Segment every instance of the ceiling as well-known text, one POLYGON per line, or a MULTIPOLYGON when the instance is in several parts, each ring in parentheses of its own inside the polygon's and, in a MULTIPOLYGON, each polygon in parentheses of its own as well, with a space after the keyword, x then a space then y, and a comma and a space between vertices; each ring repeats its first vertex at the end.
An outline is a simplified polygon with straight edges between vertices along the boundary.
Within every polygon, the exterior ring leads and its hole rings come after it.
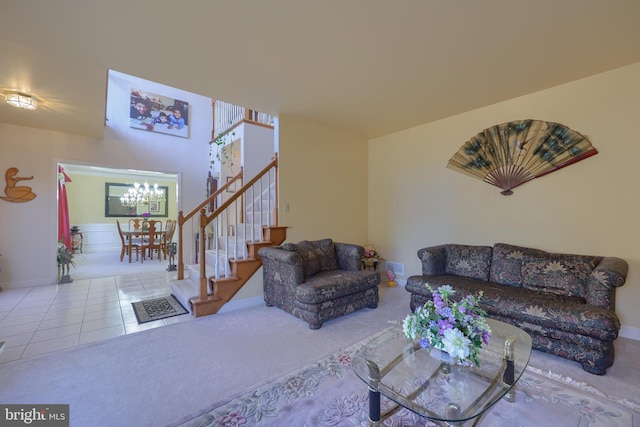
POLYGON ((634 0, 494 0, 472 1, 417 0, 274 0, 264 1, 192 0, 187 2, 127 0, 92 1, 82 0, 27 0, 0 2, 0 91, 18 89, 41 98, 41 109, 26 112, 0 102, 0 122, 93 136, 103 137, 107 70, 114 70, 275 115, 286 114, 304 118, 368 138, 380 136, 640 61, 640 1, 634 0))

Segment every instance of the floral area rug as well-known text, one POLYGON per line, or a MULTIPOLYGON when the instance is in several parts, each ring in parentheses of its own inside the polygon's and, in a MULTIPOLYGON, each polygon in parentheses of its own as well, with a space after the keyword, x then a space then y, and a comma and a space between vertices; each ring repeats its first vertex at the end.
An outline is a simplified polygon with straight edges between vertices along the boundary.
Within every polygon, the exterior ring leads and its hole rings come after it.
MULTIPOLYGON (((367 339, 250 392, 209 409, 200 415, 179 425, 183 427, 252 426, 343 427, 368 426, 368 387, 353 372, 351 363, 354 353, 366 343, 367 339)), ((583 427, 615 426, 634 427, 640 425, 639 407, 634 402, 614 402, 588 385, 577 383, 570 384, 559 375, 548 374, 529 368, 518 381, 515 402, 499 401, 477 424, 482 427, 519 427, 560 426, 583 427)), ((403 408, 380 425, 389 427, 440 426, 403 408)), ((382 411, 391 404, 383 396, 382 411)), ((437 389, 432 395, 426 398, 437 398, 437 389)), ((473 426, 473 421, 468 421, 465 426, 473 426)))

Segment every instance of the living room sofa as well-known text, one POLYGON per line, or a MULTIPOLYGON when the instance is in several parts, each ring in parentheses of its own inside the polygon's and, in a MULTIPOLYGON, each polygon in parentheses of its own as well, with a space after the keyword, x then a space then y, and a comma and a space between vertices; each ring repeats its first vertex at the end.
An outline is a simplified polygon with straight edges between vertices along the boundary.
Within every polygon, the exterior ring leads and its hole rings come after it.
POLYGON ((376 308, 379 300, 378 287, 381 278, 378 272, 369 270, 360 270, 364 248, 358 245, 334 242, 330 238, 314 241, 302 241, 296 244, 288 243, 281 246, 261 248, 258 252, 263 264, 263 278, 264 298, 267 306, 275 306, 309 323, 309 329, 319 329, 325 321, 353 312, 366 307, 376 308))
POLYGON ((489 317, 518 326, 531 335, 534 348, 581 363, 584 370, 602 376, 614 361, 614 341, 618 335, 621 323, 615 312, 615 288, 625 284, 628 263, 620 258, 551 253, 540 250, 501 243, 497 243, 493 247, 447 244, 419 249, 417 254, 422 264, 422 275, 409 277, 405 289, 411 293, 410 307, 412 311, 432 297, 426 282, 434 289, 447 283, 453 287, 458 297, 483 291, 484 295, 480 304, 489 317))

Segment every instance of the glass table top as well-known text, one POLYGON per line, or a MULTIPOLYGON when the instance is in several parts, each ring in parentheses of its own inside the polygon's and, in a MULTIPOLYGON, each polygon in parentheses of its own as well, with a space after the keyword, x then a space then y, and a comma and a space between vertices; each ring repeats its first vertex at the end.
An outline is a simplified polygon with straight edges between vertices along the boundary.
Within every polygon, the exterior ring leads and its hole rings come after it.
MULTIPOLYGON (((454 424, 478 417, 509 392, 524 371, 530 358, 532 345, 531 338, 526 332, 512 325, 492 319, 486 319, 492 331, 489 344, 482 347, 479 355, 480 365, 470 367, 448 362, 448 356, 435 349, 424 349, 404 335, 401 324, 392 328, 372 340, 356 353, 353 360, 353 368, 358 377, 369 385, 371 391, 379 393, 415 413, 433 420, 445 421, 454 424)), ((392 408, 387 412, 391 412, 397 408, 392 408)))

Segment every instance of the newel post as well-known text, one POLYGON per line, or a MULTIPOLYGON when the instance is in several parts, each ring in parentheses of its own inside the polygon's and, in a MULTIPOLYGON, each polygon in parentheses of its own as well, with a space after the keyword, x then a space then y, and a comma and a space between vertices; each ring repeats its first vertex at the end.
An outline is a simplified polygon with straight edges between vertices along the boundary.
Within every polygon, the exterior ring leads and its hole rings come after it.
POLYGON ((178 214, 178 270, 177 279, 180 280, 184 279, 184 273, 183 250, 183 229, 184 217, 183 212, 181 209, 178 214))
POLYGON ((199 288, 199 297, 201 301, 205 301, 207 298, 207 283, 206 270, 205 247, 205 242, 206 238, 205 233, 205 229, 207 222, 206 209, 202 208, 200 211, 199 232, 199 265, 200 269, 199 288))

